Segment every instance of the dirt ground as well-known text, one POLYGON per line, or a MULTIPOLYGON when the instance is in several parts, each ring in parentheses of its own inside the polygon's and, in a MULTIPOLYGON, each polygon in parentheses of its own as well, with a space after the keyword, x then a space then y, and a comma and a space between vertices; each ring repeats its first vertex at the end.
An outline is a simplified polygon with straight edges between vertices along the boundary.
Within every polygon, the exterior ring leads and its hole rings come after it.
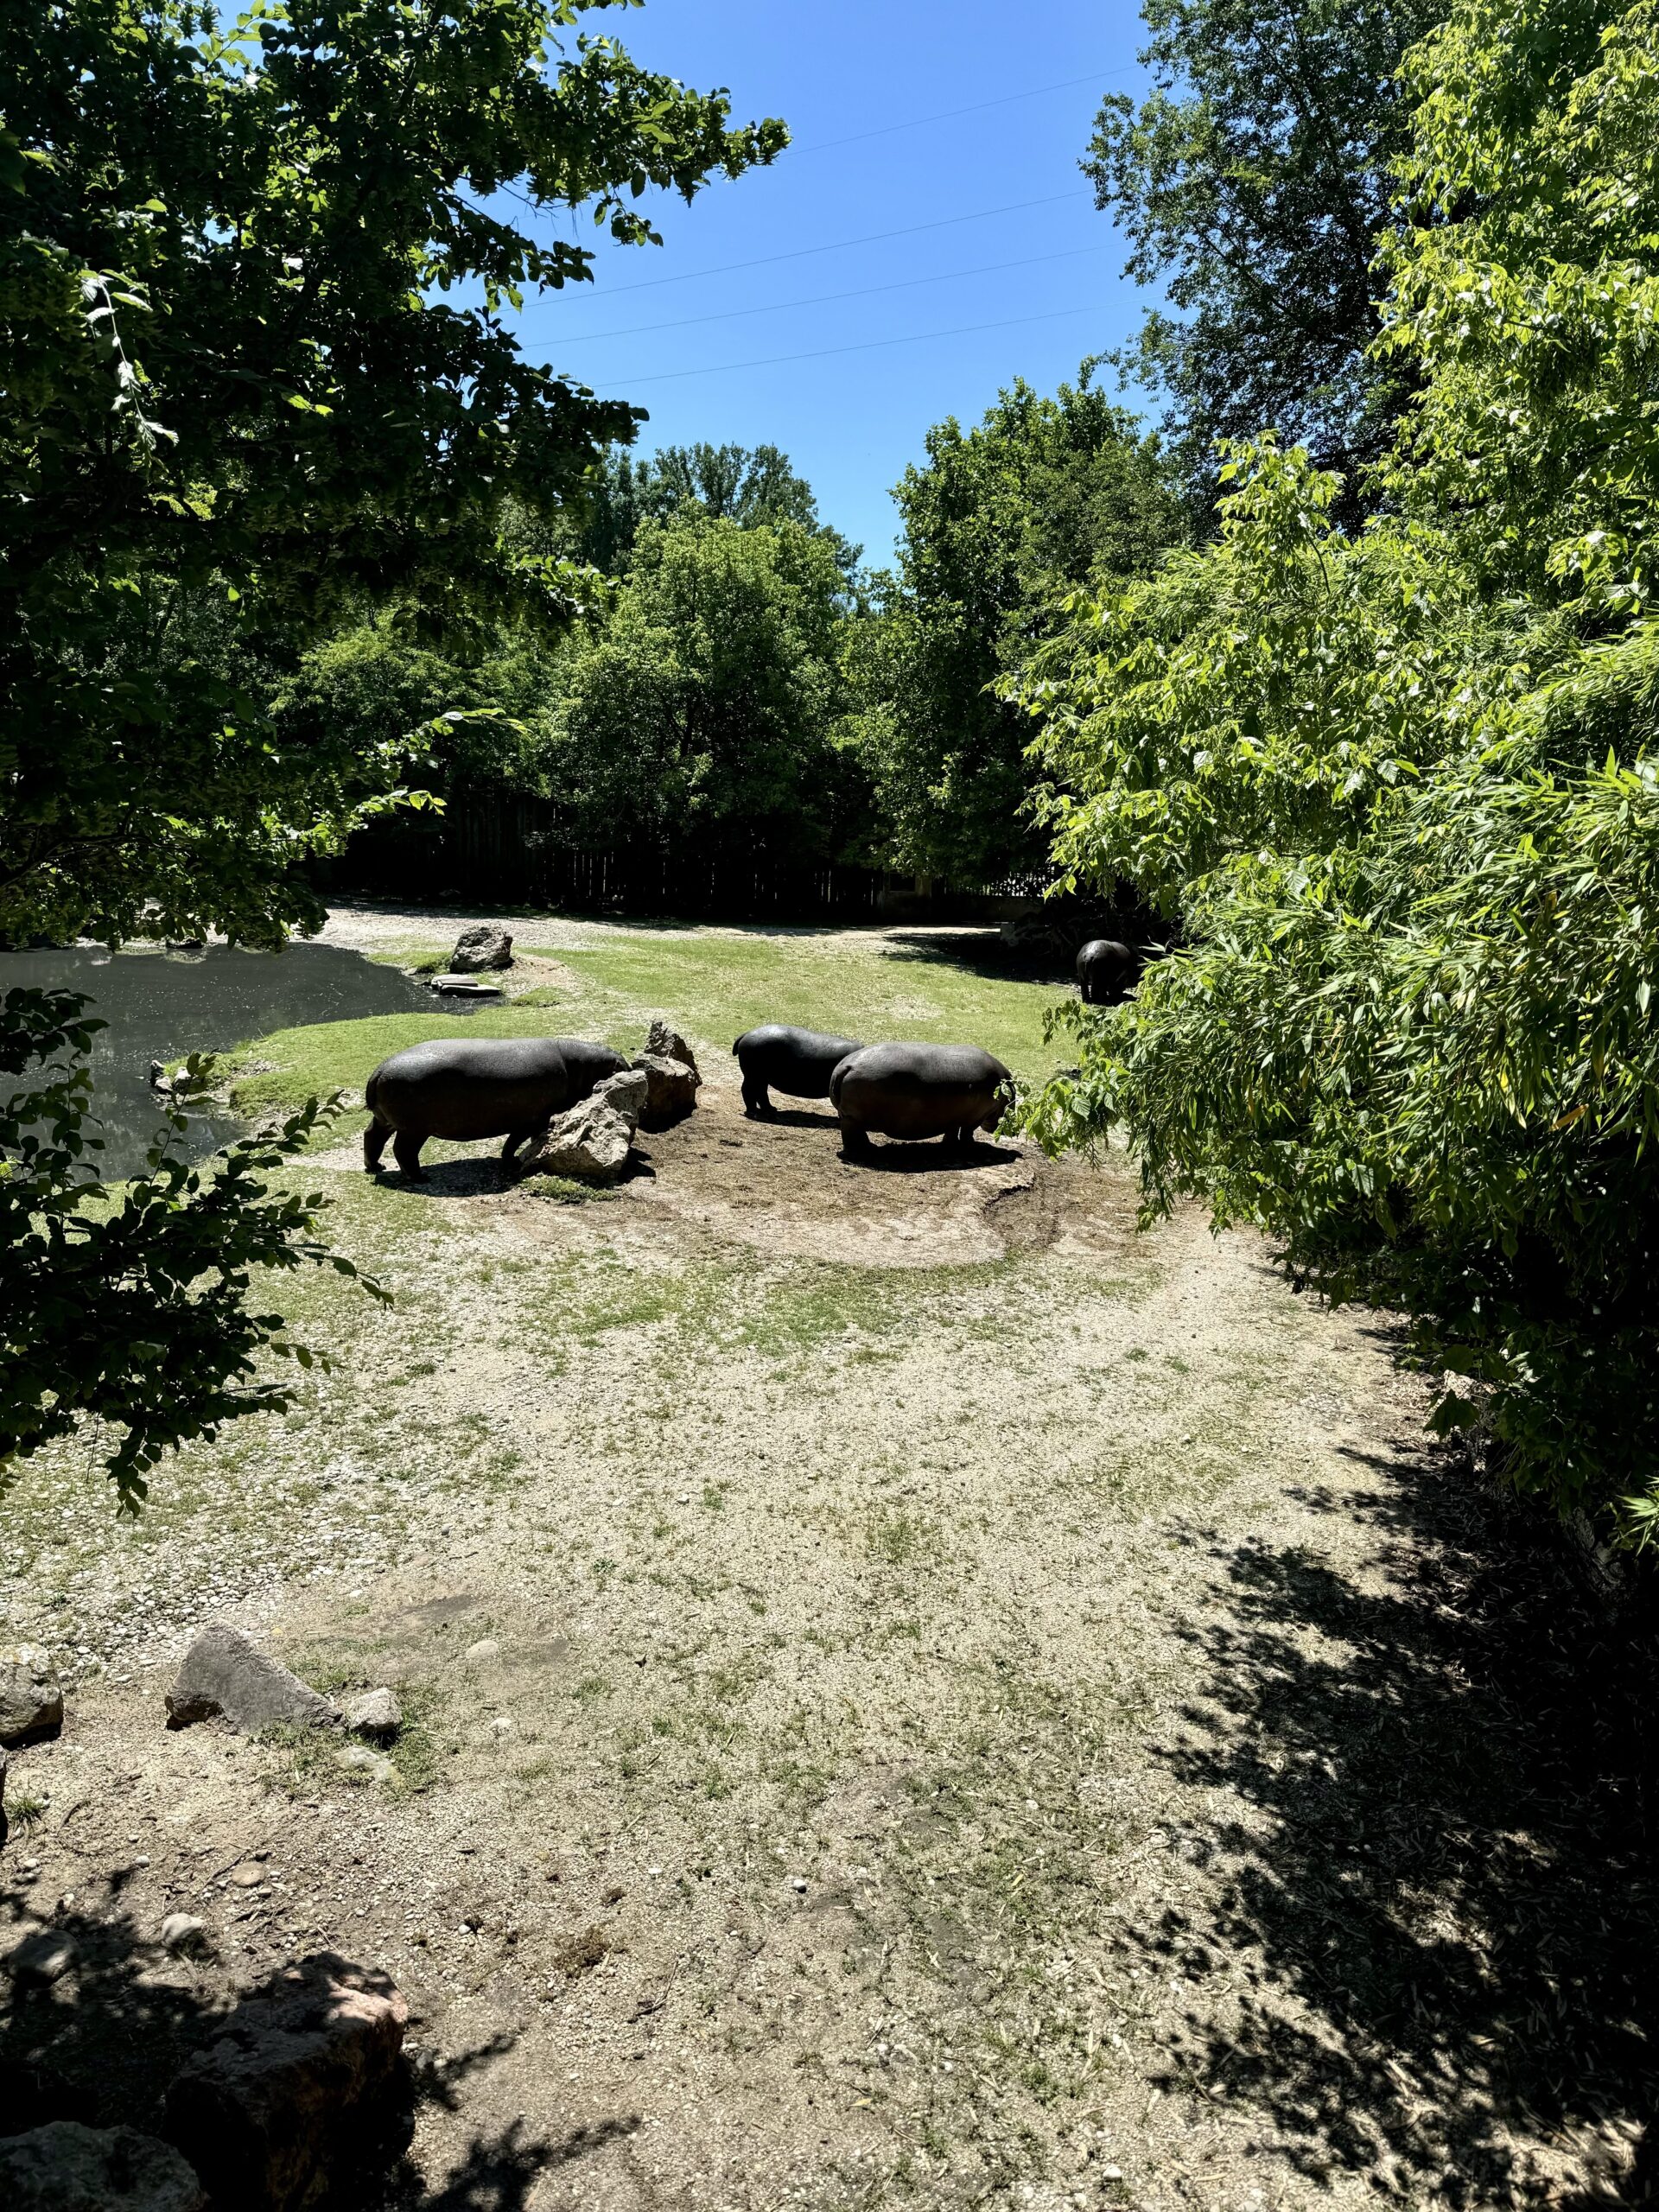
POLYGON ((187 1459, 141 1528, 91 1547, 101 1478, 67 1461, 39 1497, 7 1502, 17 1547, 5 1624, 72 1653, 76 1678, 64 1738, 14 1758, 2 1938, 54 1924, 78 1946, 69 1974, 10 2002, 0 2054, 45 2069, 46 2094, 137 2124, 205 2021, 285 1961, 327 1948, 391 1972, 410 1999, 416 2088, 409 2147, 389 2191, 352 2202, 566 2212, 842 2212, 889 2206, 1205 2208, 1567 2206, 1626 2201, 1652 2085, 1652 1893, 1605 1738, 1578 1699, 1586 1626, 1527 1526, 1425 1446, 1425 1397, 1376 1317, 1332 1314, 1292 1297, 1253 1238, 1211 1236, 1194 1217, 1137 1235, 1131 1178, 998 1142, 966 1166, 935 1147, 889 1147, 873 1170, 842 1163, 825 1109, 746 1122, 726 1063, 615 1196, 569 1205, 520 1189, 486 1155, 438 1157, 429 1185, 365 1181, 349 1144, 322 1157, 346 1230, 397 1294, 390 1313, 358 1297, 311 1313, 337 1363, 296 1409, 187 1459), (194 1625, 235 1618, 322 1688, 393 1684, 409 1723, 391 1755, 162 1726, 162 1692, 194 1625), (156 1932, 179 1909, 208 1920, 216 1956, 172 1961, 156 1932))

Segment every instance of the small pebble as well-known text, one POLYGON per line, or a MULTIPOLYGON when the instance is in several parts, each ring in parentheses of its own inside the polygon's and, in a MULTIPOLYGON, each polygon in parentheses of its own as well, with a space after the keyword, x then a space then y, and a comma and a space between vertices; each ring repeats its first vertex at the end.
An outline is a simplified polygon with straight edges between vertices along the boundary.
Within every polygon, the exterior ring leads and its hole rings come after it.
POLYGON ((477 1642, 468 1648, 464 1656, 469 1664, 490 1664, 500 1657, 500 1646, 499 1641, 492 1637, 486 1637, 477 1642))

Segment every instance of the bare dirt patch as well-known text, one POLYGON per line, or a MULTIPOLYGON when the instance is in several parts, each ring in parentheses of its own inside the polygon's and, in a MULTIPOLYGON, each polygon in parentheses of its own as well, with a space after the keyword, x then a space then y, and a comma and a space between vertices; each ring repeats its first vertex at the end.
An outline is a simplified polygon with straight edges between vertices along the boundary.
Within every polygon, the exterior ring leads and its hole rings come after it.
POLYGON ((538 1201, 484 1156, 439 1158, 428 1185, 338 1177, 340 1233, 397 1292, 393 1313, 311 1285, 307 1332, 335 1356, 296 1411, 185 1456, 139 1529, 111 1530, 97 1475, 65 1457, 12 1501, 6 1629, 51 1643, 74 1674, 67 1737, 16 1758, 1 1940, 52 1925, 79 1946, 72 1972, 10 2004, 0 2050, 142 2125, 171 2063, 213 2012, 289 1959, 331 1948, 392 1972, 414 2004, 414 2137, 386 2204, 613 2212, 1150 2208, 1554 2207, 1618 2199, 1653 2091, 1655 1904, 1599 1693, 1609 1662, 1546 1553, 1422 1443, 1423 1396, 1374 1317, 1331 1315, 1292 1297, 1248 1236, 1212 1237, 1190 1216, 1141 1238, 1124 1173, 1012 1158, 843 1166, 826 1113, 752 1125, 716 1076, 691 1121, 646 1141, 651 1171, 600 1204, 538 1201), (323 1689, 394 1685, 410 1726, 386 1763, 348 1764, 337 1740, 166 1732, 159 1694, 194 1624, 235 1618, 323 1689), (217 1955, 175 1961, 156 1940, 169 1910, 207 1918, 217 1955))

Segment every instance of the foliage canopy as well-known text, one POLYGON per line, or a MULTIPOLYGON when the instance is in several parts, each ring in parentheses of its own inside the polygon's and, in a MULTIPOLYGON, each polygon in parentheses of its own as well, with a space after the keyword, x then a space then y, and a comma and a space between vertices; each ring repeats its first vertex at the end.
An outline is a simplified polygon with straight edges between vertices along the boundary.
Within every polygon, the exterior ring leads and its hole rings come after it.
POLYGON ((397 787, 398 747, 361 755, 323 735, 298 748, 275 745, 257 707, 181 619, 194 594, 217 598, 231 632, 232 658, 292 647, 356 596, 398 594, 435 632, 493 614, 557 614, 579 588, 569 569, 501 532, 504 506, 547 516, 572 499, 607 442, 632 436, 638 412, 524 359, 500 310, 588 274, 588 248, 532 240, 479 204, 516 179, 536 206, 584 206, 621 241, 652 236, 632 201, 651 184, 692 194, 710 174, 735 175, 782 146, 781 124, 730 130, 726 103, 638 68, 613 41, 575 33, 596 0, 294 0, 227 23, 196 0, 29 0, 0 16, 0 382, 7 398, 0 429, 0 931, 131 933, 147 908, 175 934, 216 927, 260 943, 316 911, 293 865, 397 787))
POLYGON ((877 615, 855 643, 863 747, 880 806, 880 856, 901 868, 970 880, 1039 862, 1042 840, 1023 810, 1033 782, 1024 755, 1027 734, 1017 712, 991 688, 1022 664, 1053 622, 1057 595, 1089 580, 1128 577, 1148 569, 1185 529, 1158 446, 1084 378, 1046 398, 1020 380, 967 432, 950 418, 928 433, 926 464, 911 467, 895 493, 903 525, 898 574, 881 592, 877 615))
POLYGON ((1359 490, 1352 474, 1384 448, 1409 357, 1383 362, 1368 349, 1377 330, 1373 260, 1389 216, 1392 159, 1403 149, 1410 105, 1394 77, 1402 53, 1441 17, 1441 0, 1148 0, 1142 11, 1152 36, 1141 55, 1155 88, 1139 105, 1122 93, 1103 101, 1084 168, 1132 246, 1128 271, 1142 283, 1161 283, 1173 309, 1151 312, 1123 365, 1168 401, 1166 427, 1206 507, 1215 486, 1213 441, 1274 430, 1284 443, 1305 442, 1321 464, 1344 471, 1350 502, 1359 490))
POLYGON ((1090 877, 1121 869, 1160 905, 1182 947, 1150 968, 1134 1001, 1105 1015, 1072 1008, 1082 1067, 1031 1103, 1032 1124, 1049 1143, 1090 1141, 1122 1125, 1138 1147, 1148 1210, 1196 1194, 1220 1221, 1265 1225, 1298 1281, 1406 1312, 1423 1363, 1444 1376, 1440 1424, 1489 1423, 1514 1478, 1642 1535, 1659 1523, 1659 1350, 1649 1290, 1659 1248, 1659 1058, 1650 1009, 1659 963, 1659 639, 1648 607, 1655 516, 1653 339, 1659 264, 1659 19, 1649 0, 1463 0, 1405 62, 1414 112, 1381 345, 1411 359, 1423 387, 1385 462, 1395 509, 1351 537, 1332 524, 1335 479, 1266 439, 1232 454, 1219 542, 1124 594, 1082 598, 1027 690, 1041 757, 1071 791, 1049 800, 1061 861, 1090 877))
POLYGON ((572 842, 585 846, 612 844, 622 823, 636 840, 696 853, 736 846, 771 857, 831 857, 846 840, 861 788, 855 765, 841 744, 846 689, 841 664, 842 570, 835 545, 820 531, 790 518, 747 528, 687 506, 665 523, 642 523, 613 609, 564 656, 531 763, 545 790, 568 809, 572 842))

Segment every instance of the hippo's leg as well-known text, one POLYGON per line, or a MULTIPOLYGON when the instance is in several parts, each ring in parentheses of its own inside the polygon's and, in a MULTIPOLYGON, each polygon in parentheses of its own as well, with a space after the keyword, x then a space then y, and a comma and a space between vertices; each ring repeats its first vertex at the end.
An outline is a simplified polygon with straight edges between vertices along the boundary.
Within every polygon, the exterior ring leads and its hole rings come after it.
POLYGON ((520 1146, 541 1135, 549 1124, 544 1120, 536 1127, 514 1132, 509 1135, 499 1156, 503 1162, 512 1162, 520 1146))
POLYGON ((385 1147, 392 1134, 389 1126, 381 1122, 378 1118, 371 1121, 363 1134, 363 1147, 365 1171, 372 1173, 378 1170, 385 1147))
POLYGON ((426 1173, 421 1163, 420 1155, 425 1137, 409 1131, 398 1130, 393 1140, 394 1156, 400 1170, 412 1179, 426 1179, 426 1173))
POLYGON ((958 1127, 946 1137, 947 1143, 953 1143, 956 1148, 962 1150, 971 1150, 976 1147, 976 1124, 970 1123, 958 1127))
POLYGON ((867 1160, 874 1157, 874 1148, 868 1135, 863 1128, 849 1123, 843 1120, 840 1124, 843 1155, 850 1160, 867 1160))
POLYGON ((768 1087, 763 1081, 746 1079, 741 1089, 745 1115, 751 1118, 772 1118, 774 1112, 769 1096, 768 1087))

